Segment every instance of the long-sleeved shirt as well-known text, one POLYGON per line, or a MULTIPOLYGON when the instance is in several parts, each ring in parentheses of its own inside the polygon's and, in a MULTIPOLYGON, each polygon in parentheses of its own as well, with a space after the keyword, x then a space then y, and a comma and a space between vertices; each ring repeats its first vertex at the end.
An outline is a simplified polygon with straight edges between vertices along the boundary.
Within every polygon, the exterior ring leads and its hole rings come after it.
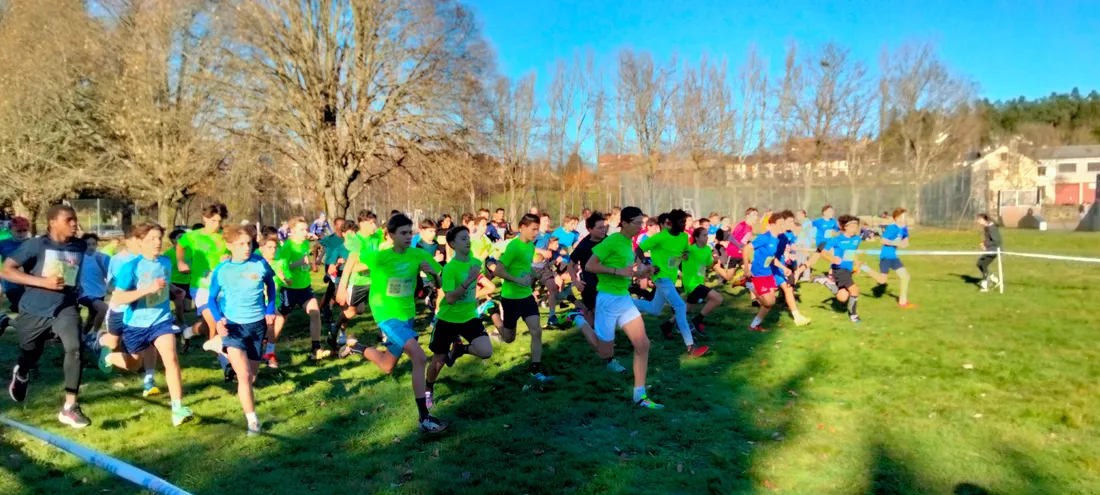
POLYGON ((267 315, 274 315, 276 297, 274 277, 274 271, 262 257, 252 255, 248 260, 241 262, 225 261, 218 265, 212 274, 209 296, 209 308, 215 321, 219 321, 223 318, 235 324, 246 324, 260 321, 267 315))
POLYGON ((1002 239, 997 226, 991 223, 983 228, 983 243, 986 250, 996 250, 1002 247, 1002 239))

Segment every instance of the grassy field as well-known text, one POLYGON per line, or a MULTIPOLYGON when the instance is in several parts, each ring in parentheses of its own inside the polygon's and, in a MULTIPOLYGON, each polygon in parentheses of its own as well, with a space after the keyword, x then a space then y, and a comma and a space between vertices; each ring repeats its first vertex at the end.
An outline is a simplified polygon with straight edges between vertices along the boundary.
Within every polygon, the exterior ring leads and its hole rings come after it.
MULTIPOLYGON (((201 421, 176 429, 170 426, 167 398, 142 399, 140 376, 107 376, 87 369, 81 404, 95 424, 79 432, 59 425, 54 418, 60 395, 60 348, 50 347, 25 405, 0 399, 0 412, 131 462, 194 493, 396 493, 588 493, 592 494, 755 493, 855 494, 860 493, 1100 493, 1100 402, 1095 377, 1100 376, 1100 348, 1096 345, 1098 265, 1006 258, 1007 293, 978 293, 973 256, 961 257, 911 257, 904 260, 914 275, 910 298, 919 309, 899 311, 892 296, 861 298, 862 325, 853 325, 827 301, 828 291, 816 284, 802 287, 802 308, 815 322, 795 329, 788 315, 770 316, 766 335, 745 330, 753 312, 740 288, 726 294, 726 303, 709 325, 711 352, 699 360, 682 359, 682 342, 659 338, 651 318, 650 396, 668 407, 660 411, 639 410, 630 403, 631 378, 608 375, 577 331, 546 331, 545 365, 560 378, 553 385, 524 391, 529 340, 523 335, 513 345, 496 344, 492 360, 465 359, 440 377, 434 414, 454 424, 441 438, 418 435, 407 359, 388 377, 358 358, 307 365, 302 320, 292 321, 293 343, 280 345, 283 369, 260 371, 257 408, 268 429, 265 436, 247 438, 234 387, 224 385, 211 355, 192 353, 184 356, 186 399, 201 421)), ((22 433, 0 426, 0 493, 135 493, 136 489, 22 433)), ((1005 241, 1011 250, 1100 256, 1100 234, 1005 231, 1005 241)), ((976 250, 977 233, 916 230, 912 249, 976 250)), ((0 338, 0 365, 9 370, 16 358, 15 335, 0 338)), ((617 342, 620 362, 629 369, 630 346, 621 333, 617 342)), ((357 328, 369 336, 374 323, 362 319, 357 328)))

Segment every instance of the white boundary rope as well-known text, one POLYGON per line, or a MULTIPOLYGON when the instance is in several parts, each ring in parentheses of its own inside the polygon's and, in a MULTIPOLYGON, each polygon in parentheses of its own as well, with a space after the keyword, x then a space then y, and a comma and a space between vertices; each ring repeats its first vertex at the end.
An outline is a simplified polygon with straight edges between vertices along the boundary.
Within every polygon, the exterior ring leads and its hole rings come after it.
POLYGON ((28 426, 10 419, 5 416, 0 416, 1 422, 65 451, 87 463, 100 468, 110 473, 127 480, 155 493, 166 495, 192 495, 188 492, 158 477, 115 458, 80 445, 42 430, 28 426))

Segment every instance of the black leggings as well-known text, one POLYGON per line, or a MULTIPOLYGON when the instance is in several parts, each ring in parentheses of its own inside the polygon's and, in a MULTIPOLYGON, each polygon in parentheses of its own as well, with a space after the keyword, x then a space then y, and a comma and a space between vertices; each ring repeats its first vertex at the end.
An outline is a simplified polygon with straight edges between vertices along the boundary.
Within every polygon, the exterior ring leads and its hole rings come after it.
POLYGON ((981 272, 983 279, 989 278, 989 266, 996 260, 997 256, 990 254, 980 256, 977 262, 977 265, 981 272))
POLYGON ((13 325, 19 337, 21 351, 18 360, 19 374, 21 378, 26 378, 27 372, 37 364, 43 352, 45 343, 50 337, 51 333, 60 337, 64 350, 64 386, 67 393, 78 394, 81 381, 82 369, 81 356, 82 348, 79 312, 75 305, 61 309, 55 317, 47 318, 25 313, 19 315, 13 325))

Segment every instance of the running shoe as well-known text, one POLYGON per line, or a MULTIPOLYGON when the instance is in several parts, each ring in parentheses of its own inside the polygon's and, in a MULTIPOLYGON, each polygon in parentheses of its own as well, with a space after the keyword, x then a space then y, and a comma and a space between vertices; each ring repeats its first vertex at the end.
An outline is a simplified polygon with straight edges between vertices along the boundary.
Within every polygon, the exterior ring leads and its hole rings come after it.
POLYGON ((105 347, 101 347, 98 360, 97 361, 97 365, 101 372, 108 375, 113 374, 114 370, 113 366, 108 362, 107 358, 111 352, 110 348, 105 347))
POLYGON ((12 399, 17 402, 23 402, 26 397, 28 386, 29 378, 19 378, 18 375, 19 367, 17 364, 13 369, 12 381, 9 386, 9 394, 12 399))
POLYGON ((159 396, 161 393, 160 389, 156 386, 154 381, 150 380, 144 380, 143 383, 143 397, 159 396))
POLYGON ((703 356, 710 348, 707 346, 692 346, 688 351, 689 357, 696 358, 703 356))
POLYGON ((346 330, 341 329, 339 332, 339 336, 337 338, 337 344, 340 346, 346 344, 347 340, 346 330))
POLYGON ((555 327, 560 325, 559 320, 556 314, 555 315, 551 315, 548 317, 547 324, 548 327, 555 327))
POLYGON ((425 405, 427 409, 431 409, 434 408, 433 393, 430 391, 426 391, 425 394, 425 405))
POLYGON ((906 303, 898 305, 900 309, 916 309, 917 307, 918 306, 910 302, 906 302, 906 303))
POLYGON ((258 435, 262 434, 262 428, 261 424, 257 421, 258 422, 249 422, 247 428, 247 435, 250 436, 258 435))
POLYGON ((627 372, 626 368, 621 365, 617 360, 613 359, 607 363, 606 368, 608 371, 616 373, 624 374, 627 372))
POLYGON ((436 434, 442 432, 448 427, 448 424, 434 417, 429 415, 422 420, 419 426, 421 433, 430 434, 436 434))
POLYGON ((704 324, 701 323, 691 322, 693 335, 694 334, 700 337, 706 337, 707 335, 704 324))
POLYGON ((84 428, 90 424, 90 420, 82 411, 79 404, 74 404, 69 408, 63 407, 58 414, 58 419, 61 423, 77 429, 84 428))
POLYGON ((318 362, 331 356, 333 352, 327 349, 318 349, 312 352, 311 352, 309 357, 311 361, 318 362))
POLYGON ((480 305, 476 309, 477 315, 480 317, 487 313, 491 309, 495 306, 494 301, 490 299, 480 305))
POLYGON ((799 317, 794 318, 794 324, 799 327, 807 325, 811 322, 811 319, 802 315, 797 316, 799 317))
POLYGON ((172 410, 172 425, 177 427, 194 419, 193 414, 190 408, 183 406, 181 406, 172 410))
POLYGON ((662 332, 667 339, 673 339, 677 337, 673 332, 674 325, 672 321, 666 321, 660 324, 660 328, 662 332))
POLYGON ((858 315, 850 315, 850 321, 853 323, 861 323, 862 321, 858 315))
POLYGON ((446 356, 446 365, 451 368, 459 358, 467 353, 467 346, 460 341, 455 341, 446 356))
POLYGON ((223 378, 225 383, 230 383, 234 381, 237 377, 235 372, 232 366, 226 365, 223 370, 223 378))
POLYGON ((270 352, 263 355, 263 360, 267 367, 273 369, 279 369, 279 364, 275 352, 270 352))
POLYGON ((653 409, 663 409, 664 406, 653 401, 646 396, 644 396, 639 400, 634 403, 642 408, 653 409))
POLYGON ((531 374, 530 376, 532 381, 539 383, 548 383, 554 381, 555 376, 545 374, 541 372, 531 374))
POLYGON ((203 350, 211 352, 218 354, 222 354, 223 350, 222 342, 221 337, 215 337, 210 339, 203 343, 203 350))
POLYGON ((749 328, 750 331, 767 332, 768 332, 768 330, 759 325, 755 326, 750 325, 749 328))
POLYGON ((355 352, 352 348, 358 341, 354 339, 348 339, 344 346, 341 347, 338 352, 338 357, 342 359, 346 358, 355 352))

